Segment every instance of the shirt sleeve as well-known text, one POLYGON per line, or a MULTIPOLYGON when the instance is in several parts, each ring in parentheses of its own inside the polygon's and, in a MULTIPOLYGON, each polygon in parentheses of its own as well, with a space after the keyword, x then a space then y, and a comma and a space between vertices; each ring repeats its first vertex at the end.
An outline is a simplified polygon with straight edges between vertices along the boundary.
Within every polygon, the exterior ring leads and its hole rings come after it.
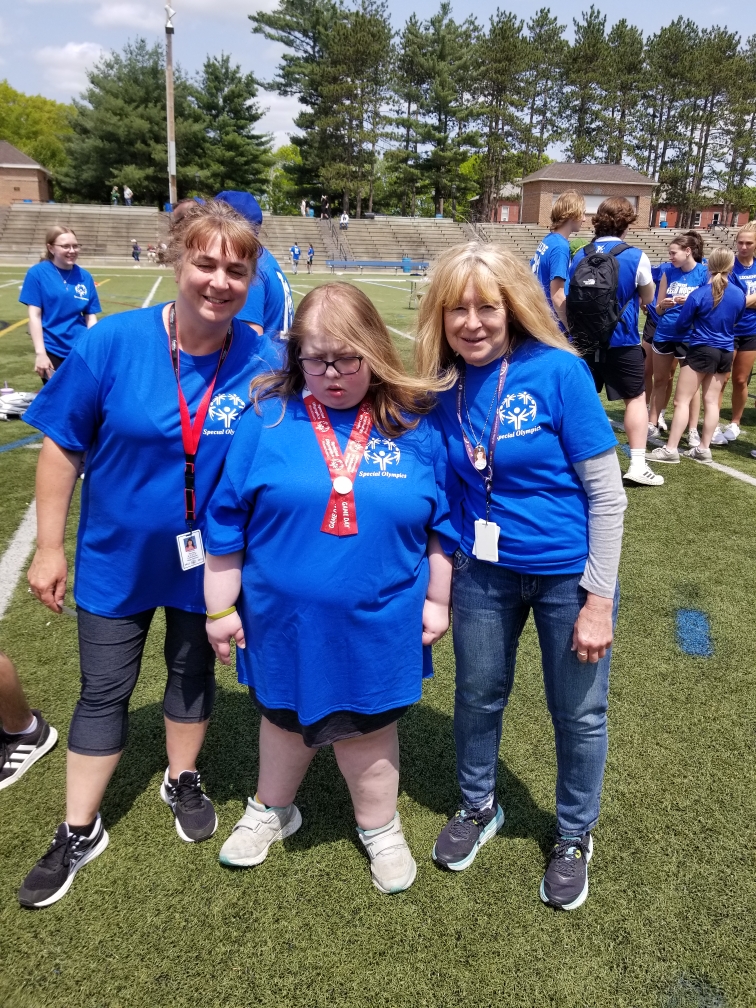
POLYGON ((254 508, 254 498, 245 487, 246 480, 253 468, 253 462, 259 440, 263 418, 257 414, 254 406, 249 405, 239 423, 231 446, 227 454, 222 475, 208 505, 206 513, 206 539, 207 551, 212 555, 224 555, 244 549, 246 544, 246 530, 254 508))
POLYGON ((683 303, 676 320, 676 330, 679 335, 688 332, 692 327, 698 306, 698 302, 697 291, 693 291, 686 299, 683 303))
POLYGON ((580 583, 588 592, 612 599, 615 593, 622 544, 624 513, 627 506, 627 501, 616 451, 612 449, 575 464, 575 469, 587 496, 589 512, 588 521, 589 554, 580 583))
POLYGON ((436 498, 433 515, 428 529, 438 534, 442 548, 447 555, 453 554, 459 546, 461 535, 461 510, 462 490, 461 483, 453 467, 449 464, 447 443, 438 418, 434 413, 429 417, 430 441, 436 488, 436 498))
POLYGON ((35 398, 24 416, 25 422, 41 431, 62 448, 72 451, 88 451, 92 445, 101 422, 101 411, 99 383, 80 354, 74 349, 35 398))
POLYGON ((604 408, 596 392, 594 381, 586 364, 582 359, 573 358, 565 369, 560 382, 562 402, 562 416, 559 434, 566 456, 572 464, 591 457, 617 445, 617 440, 612 430, 604 408))
POLYGON ((552 248, 549 259, 549 282, 555 279, 561 279, 566 281, 569 274, 570 258, 569 247, 560 242, 558 246, 552 248))
POLYGON ((265 288, 262 280, 259 275, 251 283, 249 289, 246 303, 239 313, 237 317, 243 321, 262 326, 264 322, 265 288))
POLYGON ((649 259, 645 252, 641 252, 640 258, 636 272, 636 287, 644 286, 653 282, 652 268, 649 259))
POLYGON ((36 272, 32 268, 26 274, 19 296, 19 302, 29 306, 42 307, 42 294, 41 285, 36 272))

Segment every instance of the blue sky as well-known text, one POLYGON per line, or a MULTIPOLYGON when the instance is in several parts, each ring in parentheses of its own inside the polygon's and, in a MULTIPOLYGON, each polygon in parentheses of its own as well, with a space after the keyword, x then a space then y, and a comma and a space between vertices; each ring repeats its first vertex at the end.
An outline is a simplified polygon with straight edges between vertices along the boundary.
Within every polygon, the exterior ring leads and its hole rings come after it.
MULTIPOLYGON (((12 86, 26 93, 36 93, 67 102, 86 85, 85 71, 107 49, 120 49, 127 40, 141 34, 151 41, 162 38, 164 19, 163 0, 13 0, 0 5, 0 79, 6 77, 12 86)), ((261 80, 272 77, 280 57, 281 47, 251 33, 247 14, 258 9, 272 9, 276 0, 174 0, 176 59, 189 71, 198 70, 207 54, 227 53, 247 71, 253 71, 261 80)), ((706 3, 702 0, 666 5, 650 0, 636 0, 631 9, 617 0, 596 4, 607 15, 609 24, 624 16, 650 34, 682 14, 703 26, 721 24, 740 32, 743 38, 756 33, 756 4, 706 3)), ((268 110, 260 125, 275 134, 276 145, 286 142, 297 107, 296 100, 262 92, 261 103, 268 110)), ((496 10, 496 1, 457 0, 452 7, 459 20, 471 13, 485 21, 496 10)), ((561 0, 550 8, 571 29, 572 19, 589 6, 589 2, 561 0)), ((512 9, 527 20, 546 0, 521 0, 516 4, 499 3, 503 9, 512 9)), ((423 19, 438 9, 438 0, 415 0, 411 8, 423 19)), ((400 27, 407 15, 408 5, 397 0, 388 0, 395 26, 400 27)))

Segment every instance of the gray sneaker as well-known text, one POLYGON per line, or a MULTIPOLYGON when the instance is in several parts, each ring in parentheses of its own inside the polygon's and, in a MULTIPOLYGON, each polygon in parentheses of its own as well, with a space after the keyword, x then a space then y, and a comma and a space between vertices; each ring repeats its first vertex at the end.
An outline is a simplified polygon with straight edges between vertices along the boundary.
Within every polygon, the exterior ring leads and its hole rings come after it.
POLYGON ((682 454, 686 457, 691 458, 700 462, 712 462, 712 454, 710 450, 700 446, 696 446, 691 448, 682 454))
POLYGON ((248 867, 260 864, 264 861, 273 842, 287 838, 299 829, 302 823, 301 813, 293 803, 284 808, 269 808, 249 797, 246 811, 234 827, 232 833, 222 846, 219 856, 220 863, 234 867, 248 867))
POLYGON ((377 832, 373 832, 369 835, 358 829, 358 835, 368 855, 373 883, 380 892, 387 894, 397 893, 408 889, 416 879, 417 867, 404 837, 398 811, 391 822, 377 832))
POLYGON ((584 903, 588 894, 588 877, 587 866, 593 854, 592 833, 588 832, 580 837, 559 837, 552 848, 548 866, 540 886, 540 896, 543 902, 556 908, 568 911, 575 909, 584 903))
POLYGON ((671 464, 679 464, 680 460, 679 450, 675 449, 670 449, 666 447, 658 447, 646 453, 646 459, 649 461, 671 464))

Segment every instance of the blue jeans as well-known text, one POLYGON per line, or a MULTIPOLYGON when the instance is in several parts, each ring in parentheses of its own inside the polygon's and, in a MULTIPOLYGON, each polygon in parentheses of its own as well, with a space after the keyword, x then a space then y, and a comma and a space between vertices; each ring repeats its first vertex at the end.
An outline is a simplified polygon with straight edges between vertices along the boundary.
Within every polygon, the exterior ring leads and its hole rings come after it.
MULTIPOLYGON (((503 714, 513 685, 518 641, 532 609, 541 649, 545 691, 555 733, 557 765, 556 802, 558 832, 563 835, 581 835, 596 826, 607 752, 607 719, 610 652, 595 664, 580 663, 571 648, 573 627, 588 594, 579 584, 581 575, 529 576, 469 557, 458 550, 454 557, 452 597, 456 681, 454 723, 458 778, 465 808, 471 811, 483 808, 494 793, 503 714)), ((615 625, 620 594, 616 589, 612 619, 615 625)))

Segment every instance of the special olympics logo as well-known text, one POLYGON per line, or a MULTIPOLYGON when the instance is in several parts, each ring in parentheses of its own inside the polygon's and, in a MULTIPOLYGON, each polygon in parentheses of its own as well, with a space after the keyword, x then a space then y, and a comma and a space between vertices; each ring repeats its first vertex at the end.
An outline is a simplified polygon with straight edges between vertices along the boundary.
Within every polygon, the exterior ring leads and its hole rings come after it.
POLYGON ((518 432, 525 423, 535 420, 537 412, 537 405, 535 399, 526 391, 505 396, 499 408, 499 415, 502 422, 506 422, 513 425, 518 432))
POLYGON ((316 425, 316 429, 321 432, 328 432, 330 424, 325 421, 321 421, 316 425))
POLYGON ((81 298, 88 298, 88 290, 86 284, 80 283, 75 286, 74 290, 76 295, 81 298))
POLYGON ((364 456, 367 461, 380 467, 381 471, 386 471, 387 466, 397 464, 401 458, 401 452, 397 445, 389 439, 384 439, 373 436, 367 444, 364 456))
POLYGON ((230 429, 232 422, 237 419, 240 413, 244 408, 245 404, 243 400, 238 396, 232 393, 224 393, 214 397, 209 408, 209 415, 212 420, 218 422, 222 422, 226 429, 230 429))

